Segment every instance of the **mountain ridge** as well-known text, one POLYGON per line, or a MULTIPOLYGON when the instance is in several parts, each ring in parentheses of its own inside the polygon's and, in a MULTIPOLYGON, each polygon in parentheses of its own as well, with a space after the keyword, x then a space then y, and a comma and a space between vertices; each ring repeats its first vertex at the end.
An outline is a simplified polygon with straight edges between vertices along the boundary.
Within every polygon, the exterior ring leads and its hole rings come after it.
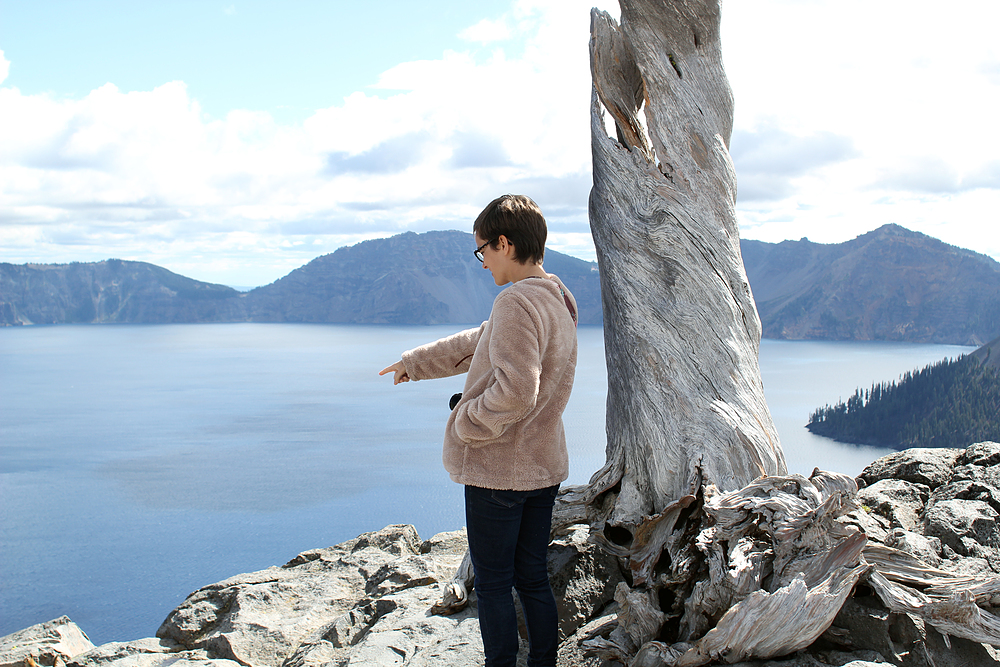
MULTIPOLYGON (((486 319, 499 288, 472 256, 473 236, 461 231, 433 231, 365 241, 316 258, 270 284, 245 292, 187 278, 151 264, 122 260, 54 265, 0 263, 0 325, 70 323, 282 322, 410 324, 476 324, 486 319)), ((775 243, 740 240, 745 268, 767 339, 876 340, 979 345, 1000 335, 1000 264, 991 258, 891 224, 840 244, 818 244, 805 239, 775 243)), ((601 324, 602 311, 598 265, 551 250, 545 256, 545 269, 560 276, 577 297, 581 324, 601 324)))
POLYGON ((890 223, 842 244, 817 244, 804 239, 773 244, 757 241, 741 241, 745 266, 767 339, 879 340, 980 345, 1000 335, 1000 264, 988 256, 955 246, 890 223))

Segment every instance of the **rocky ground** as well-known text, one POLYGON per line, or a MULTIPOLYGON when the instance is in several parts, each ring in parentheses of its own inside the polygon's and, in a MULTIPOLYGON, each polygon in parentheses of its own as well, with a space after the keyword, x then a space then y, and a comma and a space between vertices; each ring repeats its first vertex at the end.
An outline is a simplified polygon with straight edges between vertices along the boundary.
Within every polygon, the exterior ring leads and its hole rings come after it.
MULTIPOLYGON (((396 524, 332 547, 302 553, 283 566, 236 576, 196 591, 168 616, 154 638, 95 646, 71 620, 64 617, 0 638, 0 667, 60 666, 65 667, 293 667, 402 665, 413 666, 482 664, 482 652, 474 593, 469 607, 452 616, 434 616, 429 610, 459 565, 466 548, 464 531, 442 533, 422 542, 412 526, 396 524)), ((964 450, 914 449, 880 458, 862 473, 852 519, 871 539, 910 553, 945 571, 996 578, 1000 570, 1000 443, 979 443, 964 450)), ((913 615, 890 612, 860 583, 829 629, 815 644, 791 656, 739 665, 765 667, 871 666, 892 664, 919 667, 976 667, 1000 664, 996 648, 943 634, 913 615)), ((550 546, 550 574, 560 609, 561 633, 560 665, 601 666, 601 659, 584 656, 578 644, 615 619, 614 589, 629 576, 622 563, 587 541, 587 527, 577 526, 550 546)))

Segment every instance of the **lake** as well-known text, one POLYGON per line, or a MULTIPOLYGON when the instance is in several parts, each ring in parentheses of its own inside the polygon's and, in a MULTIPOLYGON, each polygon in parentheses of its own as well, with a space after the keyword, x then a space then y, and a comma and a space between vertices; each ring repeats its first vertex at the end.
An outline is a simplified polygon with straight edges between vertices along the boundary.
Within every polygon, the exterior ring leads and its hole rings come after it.
MULTIPOLYGON (((66 614, 98 644, 153 636, 165 616, 195 589, 238 574, 285 563, 303 550, 331 545, 393 523, 414 523, 422 537, 463 526, 462 491, 442 470, 440 446, 449 396, 462 389, 463 377, 392 386, 391 379, 376 374, 405 350, 460 328, 273 324, 207 324, 20 327, 0 329, 0 636, 66 614)), ((844 445, 808 433, 803 426, 814 408, 849 397, 857 387, 897 379, 901 373, 974 349, 958 346, 873 343, 762 341, 761 364, 767 398, 792 472, 807 474, 819 467, 855 475, 887 450, 844 445)), ((601 328, 581 327, 577 381, 565 417, 571 462, 569 483, 583 483, 604 463, 606 378, 601 328)))

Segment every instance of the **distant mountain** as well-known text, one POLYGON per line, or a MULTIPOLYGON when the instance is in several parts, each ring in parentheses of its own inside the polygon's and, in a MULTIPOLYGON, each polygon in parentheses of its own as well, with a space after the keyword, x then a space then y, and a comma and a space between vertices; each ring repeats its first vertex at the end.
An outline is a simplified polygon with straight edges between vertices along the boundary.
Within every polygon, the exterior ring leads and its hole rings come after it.
POLYGON ((851 241, 829 245, 812 243, 806 239, 775 244, 745 240, 740 243, 744 262, 767 339, 879 340, 980 345, 1000 334, 1000 263, 987 256, 953 246, 896 225, 886 225, 851 241))
MULTIPOLYGON (((476 245, 472 234, 455 231, 434 231, 421 234, 409 232, 386 239, 369 240, 318 258, 269 285, 247 293, 248 317, 251 321, 416 324, 478 323, 488 319, 495 295, 503 288, 495 286, 491 273, 475 260, 472 252, 476 245)), ((599 280, 596 264, 547 249, 544 260, 545 270, 559 275, 578 300, 581 324, 596 324, 602 322, 599 280)))
MULTIPOLYGON (((239 322, 310 322, 412 324, 479 323, 488 318, 494 297, 501 290, 472 255, 475 245, 472 234, 455 231, 438 231, 421 234, 407 233, 390 238, 367 241, 321 256, 269 285, 244 293, 231 288, 192 280, 147 263, 117 260, 61 265, 16 265, 0 263, 0 324, 239 322)), ((577 298, 581 324, 600 324, 602 315, 597 265, 550 250, 545 254, 545 269, 560 276, 577 298)))
POLYGON ((53 265, 0 263, 0 325, 72 323, 177 323, 242 320, 244 310, 237 291, 228 287, 193 280, 148 263, 110 259, 102 262, 53 265))
MULTIPOLYGON (((317 258, 271 284, 246 293, 185 278, 154 265, 117 260, 85 264, 53 265, 0 265, 0 324, 144 322, 308 322, 418 324, 475 324, 487 318, 498 287, 472 255, 473 235, 456 231, 437 231, 366 241, 317 258)), ((979 345, 1000 335, 1000 262, 891 224, 847 242, 827 245, 804 240, 775 243, 741 240, 743 259, 762 322, 765 338, 841 340, 888 340, 979 345)), ((544 268, 560 276, 577 297, 582 325, 602 323, 598 265, 548 250, 544 268)))

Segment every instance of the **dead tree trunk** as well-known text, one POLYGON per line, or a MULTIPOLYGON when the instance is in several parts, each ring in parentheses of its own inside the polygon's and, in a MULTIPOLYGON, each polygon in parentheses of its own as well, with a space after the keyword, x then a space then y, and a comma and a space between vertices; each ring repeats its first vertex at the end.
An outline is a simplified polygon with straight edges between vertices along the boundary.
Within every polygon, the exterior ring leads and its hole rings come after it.
POLYGON ((594 184, 590 197, 590 219, 601 273, 608 380, 607 463, 591 480, 587 502, 601 501, 608 539, 621 545, 631 545, 646 517, 663 512, 706 484, 731 492, 758 477, 785 473, 784 456, 764 396, 758 363, 761 326, 742 263, 735 210, 736 177, 728 151, 734 104, 721 59, 719 2, 710 0, 621 0, 621 27, 606 12, 592 11, 591 61, 594 87, 591 115, 594 184), (618 139, 607 136, 603 109, 613 118, 618 139))
POLYGON ((760 323, 742 263, 735 212, 736 180, 728 149, 734 104, 721 62, 720 0, 621 0, 622 26, 602 11, 592 12, 591 58, 594 89, 591 113, 594 183, 590 199, 590 219, 600 267, 608 373, 607 462, 587 486, 567 489, 555 508, 554 527, 585 520, 591 524, 591 539, 627 560, 633 580, 616 590, 617 619, 583 642, 589 652, 635 667, 686 667, 784 655, 809 646, 825 633, 859 580, 876 593, 888 610, 919 617, 942 632, 1000 646, 1000 620, 980 609, 1000 588, 997 578, 964 578, 931 568, 902 552, 868 541, 864 514, 853 501, 858 485, 848 476, 816 470, 809 478, 786 474, 783 453, 765 400, 758 364, 760 323), (605 129, 605 110, 613 121, 615 139, 605 129))

